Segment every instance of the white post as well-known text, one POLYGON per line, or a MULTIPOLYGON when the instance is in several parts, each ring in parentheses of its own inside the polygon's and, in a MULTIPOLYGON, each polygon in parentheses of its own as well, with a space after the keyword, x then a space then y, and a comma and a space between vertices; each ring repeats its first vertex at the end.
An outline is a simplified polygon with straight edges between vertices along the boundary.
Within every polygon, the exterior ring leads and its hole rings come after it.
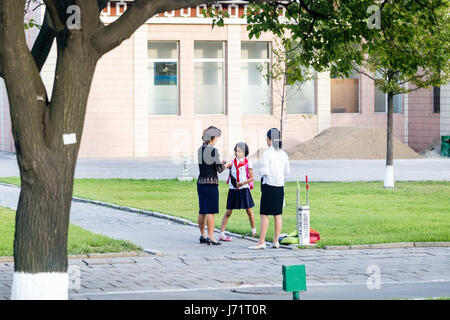
POLYGON ((192 181, 193 179, 193 178, 189 176, 188 170, 189 158, 188 154, 184 152, 183 154, 182 169, 182 176, 177 178, 179 179, 177 180, 184 181, 192 181))
POLYGON ((309 206, 300 206, 302 207, 298 207, 299 227, 298 232, 299 244, 302 245, 309 245, 310 243, 310 223, 309 206))

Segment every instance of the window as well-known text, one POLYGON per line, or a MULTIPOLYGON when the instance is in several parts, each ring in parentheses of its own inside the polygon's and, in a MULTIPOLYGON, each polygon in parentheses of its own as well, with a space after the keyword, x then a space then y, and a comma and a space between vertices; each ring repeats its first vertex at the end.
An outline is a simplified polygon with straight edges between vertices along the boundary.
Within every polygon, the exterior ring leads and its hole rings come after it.
POLYGON ((269 78, 264 76, 268 74, 267 73, 270 66, 270 42, 241 42, 241 96, 242 114, 269 114, 271 111, 271 90, 269 78))
POLYGON ((313 79, 307 81, 303 83, 297 82, 291 86, 290 85, 286 86, 286 110, 288 114, 315 114, 315 83, 313 79))
MULTIPOLYGON (((388 95, 382 92, 379 88, 375 86, 374 90, 374 97, 375 95, 374 104, 374 111, 377 112, 387 112, 388 100, 388 95)), ((393 101, 394 105, 394 109, 393 112, 396 113, 401 113, 402 111, 402 107, 403 95, 401 94, 396 94, 398 95, 394 95, 393 101)), ((381 79, 382 77, 379 71, 375 73, 375 78, 377 79, 381 79)))
POLYGON ((177 115, 178 113, 179 98, 178 81, 178 42, 158 42, 150 41, 148 44, 148 63, 149 85, 148 95, 149 111, 150 115, 177 115))
MULTIPOLYGON (((375 89, 375 112, 387 112, 387 94, 384 94, 380 89, 376 88, 375 89)), ((394 95, 394 113, 401 113, 402 111, 402 101, 403 95, 401 94, 396 94, 398 95, 394 95)))
POLYGON ((440 113, 440 87, 433 87, 433 112, 436 113, 440 113))
POLYGON ((194 70, 195 102, 195 114, 224 114, 225 109, 224 68, 224 42, 217 42, 195 41, 194 44, 194 70))
MULTIPOLYGON (((387 100, 388 95, 382 92, 379 88, 375 87, 375 102, 374 111, 377 112, 387 112, 388 98, 387 100)), ((394 95, 394 100, 393 98, 394 106, 394 113, 401 113, 402 111, 402 105, 403 95, 401 94, 396 94, 398 95, 394 95)))
POLYGON ((348 78, 331 78, 331 113, 359 113, 359 74, 355 69, 348 78))

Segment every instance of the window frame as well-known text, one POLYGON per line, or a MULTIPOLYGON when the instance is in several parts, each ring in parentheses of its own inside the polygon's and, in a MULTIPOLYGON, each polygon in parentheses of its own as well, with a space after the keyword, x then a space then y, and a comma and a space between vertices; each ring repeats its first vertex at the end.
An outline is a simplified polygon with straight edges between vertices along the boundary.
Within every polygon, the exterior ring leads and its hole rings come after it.
POLYGON ((227 94, 226 71, 227 73, 226 62, 227 55, 226 48, 226 40, 194 40, 194 56, 193 60, 194 70, 194 84, 193 82, 194 88, 194 112, 195 116, 207 116, 214 115, 218 116, 223 115, 227 115, 227 107, 226 103, 227 99, 226 98, 227 94), (217 62, 215 63, 222 62, 222 68, 223 72, 222 72, 223 106, 223 113, 196 113, 195 96, 195 63, 200 62, 217 62), (195 42, 209 42, 213 43, 222 42, 222 58, 195 58, 195 42))
MULTIPOLYGON (((272 60, 272 41, 241 41, 241 47, 240 68, 242 73, 242 66, 243 62, 252 63, 268 63, 268 70, 270 70, 272 66, 273 61, 272 60), (268 57, 263 59, 242 59, 242 43, 266 43, 268 51, 268 57)), ((242 113, 243 108, 242 103, 242 90, 241 93, 241 114, 247 116, 256 116, 273 115, 273 79, 269 78, 267 81, 269 94, 268 99, 270 105, 268 113, 242 113)))
MULTIPOLYGON (((180 103, 180 84, 179 86, 180 80, 180 44, 178 40, 147 40, 147 49, 149 43, 152 42, 163 43, 161 42, 172 43, 176 43, 177 47, 176 50, 177 58, 150 58, 147 52, 147 73, 148 75, 148 70, 150 63, 159 62, 177 62, 177 112, 173 114, 154 114, 150 113, 150 101, 147 102, 148 108, 148 115, 154 117, 181 116, 180 103)), ((147 89, 149 85, 147 82, 147 89)), ((151 79, 148 80, 151 81, 151 79)))
POLYGON ((358 76, 358 91, 357 89, 358 95, 357 99, 358 105, 358 111, 356 112, 332 112, 331 95, 331 87, 332 85, 331 80, 336 79, 355 79, 353 78, 348 77, 346 78, 331 78, 330 76, 330 113, 331 115, 349 114, 353 114, 353 115, 357 114, 361 114, 361 73, 360 73, 355 70, 357 72, 358 76))
MULTIPOLYGON (((375 94, 374 97, 374 113, 377 114, 386 114, 388 110, 388 94, 385 93, 385 102, 384 107, 385 105, 385 111, 375 111, 375 94)), ((396 112, 394 111, 393 114, 403 114, 404 112, 404 94, 402 93, 403 94, 398 94, 402 96, 401 99, 401 112, 396 112)), ((378 87, 374 86, 374 90, 377 90, 377 88, 378 87)), ((395 111, 395 102, 394 104, 394 109, 395 111)), ((394 98, 395 100, 395 95, 394 98)))
MULTIPOLYGON (((317 91, 318 87, 317 86, 317 78, 318 74, 317 71, 312 68, 313 70, 313 78, 314 79, 308 80, 313 82, 313 113, 289 113, 287 108, 288 98, 286 101, 286 114, 287 116, 292 115, 292 116, 305 115, 317 115, 317 96, 318 98, 317 91)), ((331 100, 330 102, 330 110, 331 108, 331 100)), ((330 88, 330 95, 331 93, 331 86, 330 88)))
POLYGON ((433 87, 433 114, 440 114, 441 106, 441 87, 433 87), (439 95, 438 99, 436 99, 436 91, 440 92, 439 93, 438 95, 439 95), (436 108, 436 103, 438 106, 438 108, 436 108))

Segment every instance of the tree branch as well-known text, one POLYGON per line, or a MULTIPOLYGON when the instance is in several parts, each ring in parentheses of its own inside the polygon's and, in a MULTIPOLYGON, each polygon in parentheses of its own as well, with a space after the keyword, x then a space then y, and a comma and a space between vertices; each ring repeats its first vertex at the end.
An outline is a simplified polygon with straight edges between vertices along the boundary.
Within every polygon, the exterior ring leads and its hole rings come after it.
MULTIPOLYGON (((31 52, 34 59, 37 67, 40 72, 48 56, 52 46, 55 37, 55 33, 53 29, 49 25, 48 14, 46 14, 40 31, 33 45, 31 52)), ((46 11, 47 13, 47 8, 46 11)))
POLYGON ((43 0, 46 6, 46 9, 45 18, 49 18, 48 21, 55 33, 59 32, 65 29, 65 25, 61 20, 59 13, 59 9, 55 0, 43 0))
MULTIPOLYGON (((46 8, 46 13, 42 24, 41 29, 33 45, 31 52, 36 63, 38 69, 40 72, 47 59, 51 49, 53 42, 55 38, 55 30, 51 27, 51 23, 49 21, 49 17, 48 8, 46 8)), ((111 0, 98 0, 99 12, 103 10, 109 2, 111 0)), ((0 78, 2 75, 2 70, 0 65, 0 78)))
POLYGON ((34 60, 27 45, 25 35, 23 23, 24 19, 25 0, 0 1, 0 61, 10 104, 10 110, 16 148, 18 154, 25 149, 31 154, 39 148, 45 145, 43 138, 43 119, 48 101, 45 87, 40 76, 34 60))
POLYGON ((299 2, 302 8, 303 8, 311 15, 315 17, 324 18, 322 19, 327 19, 328 17, 319 12, 315 11, 308 7, 304 1, 305 0, 299 0, 299 2))
POLYGON ((182 1, 172 0, 158 0, 154 1, 150 0, 136 0, 117 20, 107 26, 101 27, 94 36, 92 41, 94 46, 101 56, 118 46, 125 40, 129 38, 137 29, 149 19, 157 14, 163 12, 200 5, 198 4, 206 4, 216 2, 213 0, 186 0, 182 1))

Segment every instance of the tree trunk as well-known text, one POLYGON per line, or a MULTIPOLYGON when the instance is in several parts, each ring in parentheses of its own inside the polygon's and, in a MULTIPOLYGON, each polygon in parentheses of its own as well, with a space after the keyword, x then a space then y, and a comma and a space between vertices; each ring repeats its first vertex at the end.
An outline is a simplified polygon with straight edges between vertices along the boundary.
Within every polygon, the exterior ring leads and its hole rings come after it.
POLYGON ((22 186, 16 216, 16 223, 14 247, 15 268, 11 299, 68 299, 67 254, 67 240, 73 180, 73 174, 64 171, 63 167, 66 159, 60 154, 45 156, 46 163, 38 164, 34 171, 35 180, 30 183, 24 178, 27 173, 23 173, 23 165, 21 169, 22 186))
POLYGON ((393 114, 394 104, 393 102, 394 94, 390 92, 388 94, 388 100, 387 123, 387 142, 386 163, 386 167, 384 185, 385 188, 394 188, 393 160, 393 114))
POLYGON ((21 191, 16 216, 16 224, 14 244, 14 272, 11 299, 68 299, 67 250, 68 230, 75 168, 84 122, 88 97, 95 67, 100 55, 86 39, 87 35, 80 30, 75 30, 59 32, 56 37, 58 54, 52 96, 49 100, 35 61, 26 44, 23 23, 24 1, 0 1, 0 60, 8 96, 14 141, 21 179, 21 191), (63 138, 65 134, 75 135, 76 143, 66 144, 63 138))
MULTIPOLYGON (((45 145, 30 151, 22 146, 21 136, 19 132, 14 131, 14 137, 22 185, 16 216, 16 226, 14 246, 15 270, 11 299, 68 299, 67 252, 67 244, 69 221, 75 168, 82 132, 90 84, 95 68, 91 63, 64 56, 58 60, 56 71, 60 78, 55 83, 52 107, 44 128, 45 145), (64 144, 63 134, 74 134, 77 140, 75 144, 64 144), (73 68, 75 65, 87 67, 82 70, 73 68)), ((26 134, 38 136, 41 132, 29 132, 26 134)), ((10 99, 11 108, 18 102, 10 99)), ((40 145, 37 140, 33 145, 40 145)))

